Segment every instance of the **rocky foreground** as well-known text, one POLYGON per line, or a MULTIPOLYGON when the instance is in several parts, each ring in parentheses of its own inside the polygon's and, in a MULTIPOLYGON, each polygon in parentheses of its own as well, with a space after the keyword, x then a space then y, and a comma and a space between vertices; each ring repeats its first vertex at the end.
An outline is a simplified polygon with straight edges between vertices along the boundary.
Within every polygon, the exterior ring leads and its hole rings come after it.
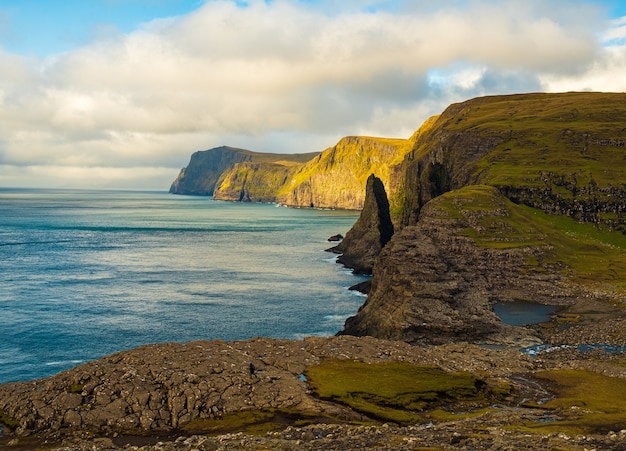
MULTIPOLYGON (((578 406, 548 408, 542 404, 556 396, 551 382, 534 376, 540 371, 569 370, 626 380, 626 362, 622 355, 599 352, 584 354, 569 348, 530 357, 513 348, 491 349, 469 344, 452 344, 429 347, 417 347, 401 342, 362 337, 339 336, 292 341, 261 338, 235 342, 205 341, 151 345, 119 353, 91 362, 49 378, 30 382, 0 385, 0 412, 4 428, 0 446, 9 449, 161 449, 165 450, 294 449, 626 449, 626 431, 600 426, 574 434, 571 429, 532 430, 548 421, 570 421, 578 406), (420 421, 394 424, 364 413, 342 402, 320 396, 310 385, 307 370, 329 359, 370 363, 401 362, 438 367, 446 372, 468 372, 492 392, 502 391, 502 397, 462 403, 447 399, 430 408, 420 409, 420 421)), ((615 396, 625 397, 618 386, 615 396)))

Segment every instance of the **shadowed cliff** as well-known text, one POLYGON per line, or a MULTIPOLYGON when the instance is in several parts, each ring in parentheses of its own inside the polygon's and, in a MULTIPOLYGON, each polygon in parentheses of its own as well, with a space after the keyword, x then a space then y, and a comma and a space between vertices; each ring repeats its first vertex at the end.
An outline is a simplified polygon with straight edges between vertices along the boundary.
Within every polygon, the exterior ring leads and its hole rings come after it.
POLYGON ((248 180, 247 173, 276 173, 281 178, 280 185, 286 181, 285 177, 295 171, 297 166, 315 157, 318 153, 294 154, 283 154, 261 153, 225 146, 193 153, 187 167, 183 168, 171 186, 169 192, 175 194, 202 195, 213 196, 216 190, 221 190, 221 197, 225 200, 252 200, 257 189, 264 190, 264 186, 272 177, 260 177, 256 180, 248 180))
POLYGON ((341 243, 328 250, 336 253, 341 254, 337 261, 342 264, 353 269, 356 274, 371 274, 375 260, 382 249, 391 239, 394 232, 394 228, 389 211, 389 206, 384 186, 381 180, 372 174, 367 180, 366 189, 365 204, 359 218, 341 243))

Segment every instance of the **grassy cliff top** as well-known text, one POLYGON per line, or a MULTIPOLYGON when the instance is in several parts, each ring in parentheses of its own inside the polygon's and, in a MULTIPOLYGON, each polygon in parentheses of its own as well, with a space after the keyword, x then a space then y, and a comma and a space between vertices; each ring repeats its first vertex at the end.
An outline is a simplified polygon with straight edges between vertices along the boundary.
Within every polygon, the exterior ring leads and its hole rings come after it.
POLYGON ((591 224, 580 223, 570 218, 560 215, 549 215, 531 207, 515 204, 499 193, 494 187, 475 185, 446 193, 433 201, 442 218, 463 219, 468 222, 464 234, 474 240, 480 247, 501 249, 522 247, 540 249, 542 252, 529 252, 526 264, 528 271, 561 271, 575 281, 588 285, 612 289, 619 299, 626 295, 626 263, 624 256, 626 249, 626 237, 621 233, 599 228, 591 224))
POLYGON ((494 185, 545 185, 545 173, 566 177, 566 182, 584 186, 592 183, 601 188, 626 183, 626 93, 566 93, 561 94, 534 94, 486 97, 451 106, 452 117, 446 116, 445 128, 450 132, 469 131, 485 136, 496 138, 502 141, 494 150, 481 159, 476 168, 475 175, 477 182, 494 185))

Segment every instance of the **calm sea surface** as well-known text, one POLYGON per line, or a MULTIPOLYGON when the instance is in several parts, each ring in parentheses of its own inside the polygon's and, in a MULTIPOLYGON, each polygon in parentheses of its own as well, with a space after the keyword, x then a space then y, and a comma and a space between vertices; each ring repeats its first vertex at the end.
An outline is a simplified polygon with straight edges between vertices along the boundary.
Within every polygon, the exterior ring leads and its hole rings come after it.
POLYGON ((329 246, 326 238, 337 233, 345 234, 358 217, 355 212, 290 209, 274 205, 216 202, 206 197, 176 196, 159 192, 28 190, 0 189, 0 383, 43 377, 111 353, 149 343, 203 339, 237 340, 258 336, 297 339, 311 335, 331 335, 340 330, 346 317, 354 314, 365 299, 346 288, 363 280, 336 264, 333 254, 322 251, 329 246))

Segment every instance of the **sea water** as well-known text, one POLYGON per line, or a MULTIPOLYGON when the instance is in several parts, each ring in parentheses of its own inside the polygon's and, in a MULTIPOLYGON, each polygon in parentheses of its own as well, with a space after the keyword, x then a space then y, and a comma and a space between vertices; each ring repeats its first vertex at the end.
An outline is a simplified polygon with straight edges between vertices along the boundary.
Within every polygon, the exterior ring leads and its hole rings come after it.
POLYGON ((271 204, 217 202, 208 197, 178 196, 161 192, 0 189, 0 383, 43 377, 108 354, 149 343, 209 339, 235 340, 261 336, 292 339, 336 334, 347 317, 355 313, 364 299, 346 288, 363 280, 336 263, 334 254, 326 252, 328 236, 348 231, 357 218, 357 212, 286 208, 271 204))

